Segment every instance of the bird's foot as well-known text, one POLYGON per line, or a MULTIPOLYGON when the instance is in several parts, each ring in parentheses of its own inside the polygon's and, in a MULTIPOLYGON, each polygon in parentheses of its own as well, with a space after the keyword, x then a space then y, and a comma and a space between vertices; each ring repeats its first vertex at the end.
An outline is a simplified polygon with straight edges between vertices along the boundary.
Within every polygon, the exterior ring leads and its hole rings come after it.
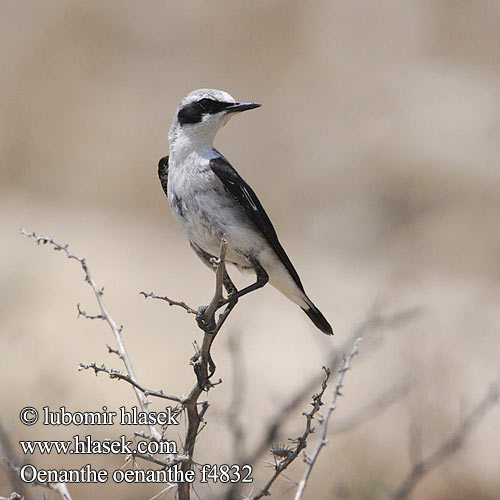
POLYGON ((216 333, 216 325, 214 317, 210 318, 210 322, 208 324, 205 319, 205 313, 208 306, 199 306, 196 316, 196 320, 199 327, 200 328, 207 333, 212 334, 216 333))

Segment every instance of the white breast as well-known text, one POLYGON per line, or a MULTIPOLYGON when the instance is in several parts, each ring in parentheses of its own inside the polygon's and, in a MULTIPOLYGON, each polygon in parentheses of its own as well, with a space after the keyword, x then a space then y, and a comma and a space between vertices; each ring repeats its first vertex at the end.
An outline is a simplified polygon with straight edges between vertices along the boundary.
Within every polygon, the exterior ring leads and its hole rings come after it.
POLYGON ((225 236, 228 242, 227 255, 227 260, 243 267, 251 266, 249 256, 258 256, 266 244, 264 239, 255 229, 253 225, 248 219, 244 211, 227 192, 222 183, 211 169, 209 162, 211 158, 218 156, 217 151, 213 150, 208 153, 193 152, 180 162, 174 159, 169 161, 168 196, 173 213, 189 240, 200 247, 211 255, 218 255, 222 237, 225 236))

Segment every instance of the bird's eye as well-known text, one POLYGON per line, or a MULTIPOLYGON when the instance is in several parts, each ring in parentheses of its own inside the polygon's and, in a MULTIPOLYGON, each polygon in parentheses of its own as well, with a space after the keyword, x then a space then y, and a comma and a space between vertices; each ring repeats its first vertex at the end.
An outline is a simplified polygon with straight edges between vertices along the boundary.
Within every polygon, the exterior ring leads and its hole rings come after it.
POLYGON ((214 101, 207 98, 203 98, 205 99, 201 99, 198 103, 204 111, 208 111, 214 101))

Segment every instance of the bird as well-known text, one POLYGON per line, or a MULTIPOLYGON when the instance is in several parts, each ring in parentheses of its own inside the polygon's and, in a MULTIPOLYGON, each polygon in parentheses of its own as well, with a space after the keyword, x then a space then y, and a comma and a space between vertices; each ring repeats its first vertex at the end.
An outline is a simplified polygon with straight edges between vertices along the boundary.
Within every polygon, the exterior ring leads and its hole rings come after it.
POLYGON ((328 335, 334 334, 332 328, 326 318, 307 296, 298 274, 280 242, 270 219, 254 191, 243 179, 229 162, 213 145, 217 133, 234 115, 262 106, 255 102, 236 101, 228 92, 214 89, 199 89, 189 93, 180 103, 175 113, 169 132, 169 154, 159 160, 158 173, 162 187, 168 199, 172 212, 188 239, 191 247, 202 261, 211 268, 214 257, 219 255, 222 237, 227 241, 225 262, 232 264, 241 271, 255 273, 256 282, 238 291, 225 269, 223 282, 230 301, 234 304, 240 297, 269 283, 303 310, 319 330, 328 335))

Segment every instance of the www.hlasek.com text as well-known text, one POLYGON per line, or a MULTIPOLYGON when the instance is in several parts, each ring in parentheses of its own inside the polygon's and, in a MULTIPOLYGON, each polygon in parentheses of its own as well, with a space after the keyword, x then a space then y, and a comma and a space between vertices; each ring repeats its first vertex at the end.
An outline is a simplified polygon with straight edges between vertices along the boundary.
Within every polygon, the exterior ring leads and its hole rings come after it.
POLYGON ((43 455, 52 453, 61 454, 76 454, 74 455, 86 454, 178 454, 177 442, 165 440, 161 441, 137 440, 133 440, 127 439, 125 435, 121 435, 118 439, 104 438, 106 439, 93 439, 90 434, 82 438, 76 434, 71 440, 49 441, 34 440, 30 441, 19 441, 23 453, 31 455, 37 452, 43 455))

